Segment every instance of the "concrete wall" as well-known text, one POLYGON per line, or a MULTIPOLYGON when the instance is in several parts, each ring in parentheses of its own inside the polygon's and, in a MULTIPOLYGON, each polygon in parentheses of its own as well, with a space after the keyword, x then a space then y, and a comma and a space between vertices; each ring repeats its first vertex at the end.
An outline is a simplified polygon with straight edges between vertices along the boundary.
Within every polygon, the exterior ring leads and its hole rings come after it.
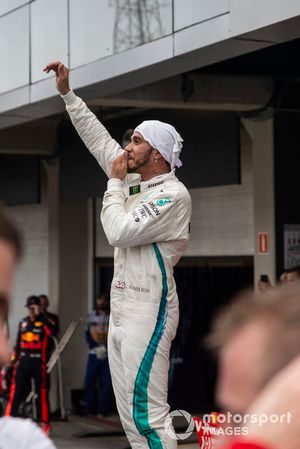
MULTIPOLYGON (((253 203, 253 177, 251 140, 245 129, 241 127, 241 185, 236 185, 194 189, 190 189, 193 205, 193 211, 191 227, 191 238, 189 246, 184 255, 189 256, 249 256, 254 254, 254 226, 253 203)), ((113 249, 107 242, 99 217, 101 208, 102 200, 98 199, 96 205, 96 257, 113 257, 113 249)))
POLYGON ((249 256, 254 254, 254 227, 253 204, 253 180, 252 159, 251 140, 243 127, 241 130, 241 184, 237 185, 197 189, 192 189, 191 193, 193 204, 193 211, 191 227, 191 238, 190 243, 185 255, 188 256, 249 256))
POLYGON ((48 247, 47 243, 48 239, 48 224, 47 205, 43 202, 42 204, 13 207, 9 208, 9 213, 15 221, 23 237, 24 243, 24 255, 18 266, 16 280, 14 288, 12 306, 10 317, 10 329, 12 342, 15 342, 18 324, 20 319, 27 315, 27 309, 23 308, 27 297, 33 294, 37 294, 48 293, 48 247))
MULTIPOLYGON (((90 266, 92 262, 92 257, 88 240, 91 235, 89 227, 88 199, 76 202, 65 202, 60 204, 59 219, 59 267, 59 295, 57 308, 51 307, 59 315, 61 324, 61 337, 72 320, 76 318, 85 318, 90 307, 92 291, 91 287, 90 266)), ((27 315, 27 311, 24 307, 26 298, 32 294, 48 293, 53 267, 49 266, 48 225, 48 206, 45 198, 43 203, 39 205, 32 205, 9 208, 9 212, 22 233, 24 241, 24 255, 18 267, 10 316, 10 323, 11 341, 15 342, 18 324, 21 318, 27 315)), ((71 389, 83 387, 84 376, 87 354, 87 347, 84 337, 84 326, 80 323, 62 357, 66 408, 71 408, 71 389)), ((53 393, 51 399, 53 409, 57 406, 55 399, 55 377, 52 381, 53 393)))
POLYGON ((252 120, 244 120, 243 122, 251 138, 253 150, 253 173, 255 173, 253 180, 253 199, 255 256, 254 257, 254 276, 256 286, 261 274, 267 274, 273 286, 276 280, 275 264, 276 260, 275 216, 274 173, 274 129, 273 118, 269 118, 271 119, 258 121, 252 120), (267 236, 267 248, 259 243, 261 233, 267 236))
MULTIPOLYGON (((81 318, 85 319, 88 311, 88 268, 89 264, 88 259, 88 200, 81 200, 83 201, 65 202, 60 204, 60 269, 59 302, 58 312, 62 323, 62 334, 73 319, 77 318, 81 318)), ((77 329, 74 334, 62 357, 65 399, 67 408, 69 408, 71 398, 70 393, 72 389, 83 388, 84 374, 86 365, 87 353, 87 346, 84 339, 84 328, 82 323, 77 329)))

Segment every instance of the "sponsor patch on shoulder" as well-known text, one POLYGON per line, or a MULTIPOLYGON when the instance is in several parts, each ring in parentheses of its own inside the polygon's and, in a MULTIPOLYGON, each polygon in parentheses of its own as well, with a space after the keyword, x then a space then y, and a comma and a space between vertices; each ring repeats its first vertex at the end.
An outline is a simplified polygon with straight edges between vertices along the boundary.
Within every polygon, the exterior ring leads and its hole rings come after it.
POLYGON ((44 324, 43 323, 39 321, 35 321, 34 324, 36 327, 40 327, 44 324))

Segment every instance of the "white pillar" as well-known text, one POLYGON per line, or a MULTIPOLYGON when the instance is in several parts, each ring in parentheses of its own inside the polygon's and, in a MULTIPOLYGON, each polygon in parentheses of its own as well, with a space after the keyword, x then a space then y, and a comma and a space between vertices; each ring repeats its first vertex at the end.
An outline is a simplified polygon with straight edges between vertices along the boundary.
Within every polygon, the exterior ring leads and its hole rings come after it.
MULTIPOLYGON (((42 161, 46 172, 47 188, 48 220, 48 293, 50 304, 49 311, 59 314, 59 297, 60 275, 60 243, 59 220, 60 191, 59 180, 59 161, 57 157, 42 161)), ((57 371, 56 367, 51 374, 50 407, 52 411, 56 410, 59 405, 58 394, 57 371)))
POLYGON ((261 274, 265 274, 269 276, 270 281, 274 285, 276 281, 276 271, 275 208, 274 179, 274 127, 273 118, 263 121, 244 120, 243 122, 252 140, 253 154, 253 180, 254 202, 254 240, 255 244, 254 263, 254 281, 256 286, 261 274), (267 253, 260 253, 259 248, 259 233, 266 233, 267 239, 267 243, 264 238, 263 247, 267 244, 267 253))
POLYGON ((59 159, 53 158, 43 162, 47 176, 48 224, 48 260, 49 272, 48 291, 50 302, 50 310, 58 314, 59 304, 59 293, 60 271, 60 257, 59 250, 60 252, 59 239, 60 235, 59 228, 59 213, 60 197, 59 174, 59 159))

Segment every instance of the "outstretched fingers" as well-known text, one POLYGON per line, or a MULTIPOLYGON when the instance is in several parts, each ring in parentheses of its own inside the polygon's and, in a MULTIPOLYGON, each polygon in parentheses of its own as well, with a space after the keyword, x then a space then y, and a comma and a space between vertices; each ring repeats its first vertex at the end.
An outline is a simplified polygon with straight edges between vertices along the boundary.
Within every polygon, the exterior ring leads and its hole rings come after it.
POLYGON ((58 61, 54 61, 49 63, 44 67, 43 71, 47 73, 54 71, 56 78, 56 87, 59 92, 61 95, 65 95, 70 91, 69 78, 69 70, 62 62, 58 61))
POLYGON ((44 67, 43 71, 47 73, 49 73, 52 69, 55 72, 57 72, 60 66, 65 66, 59 61, 54 61, 49 63, 44 67))

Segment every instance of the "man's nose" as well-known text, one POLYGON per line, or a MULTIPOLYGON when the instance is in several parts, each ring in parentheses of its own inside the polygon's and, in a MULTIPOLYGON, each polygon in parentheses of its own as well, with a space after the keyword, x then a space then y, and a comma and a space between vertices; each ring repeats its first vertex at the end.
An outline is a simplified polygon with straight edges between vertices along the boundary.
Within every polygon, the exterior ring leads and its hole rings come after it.
POLYGON ((132 142, 130 142, 124 149, 124 151, 127 151, 129 153, 132 149, 132 142))

